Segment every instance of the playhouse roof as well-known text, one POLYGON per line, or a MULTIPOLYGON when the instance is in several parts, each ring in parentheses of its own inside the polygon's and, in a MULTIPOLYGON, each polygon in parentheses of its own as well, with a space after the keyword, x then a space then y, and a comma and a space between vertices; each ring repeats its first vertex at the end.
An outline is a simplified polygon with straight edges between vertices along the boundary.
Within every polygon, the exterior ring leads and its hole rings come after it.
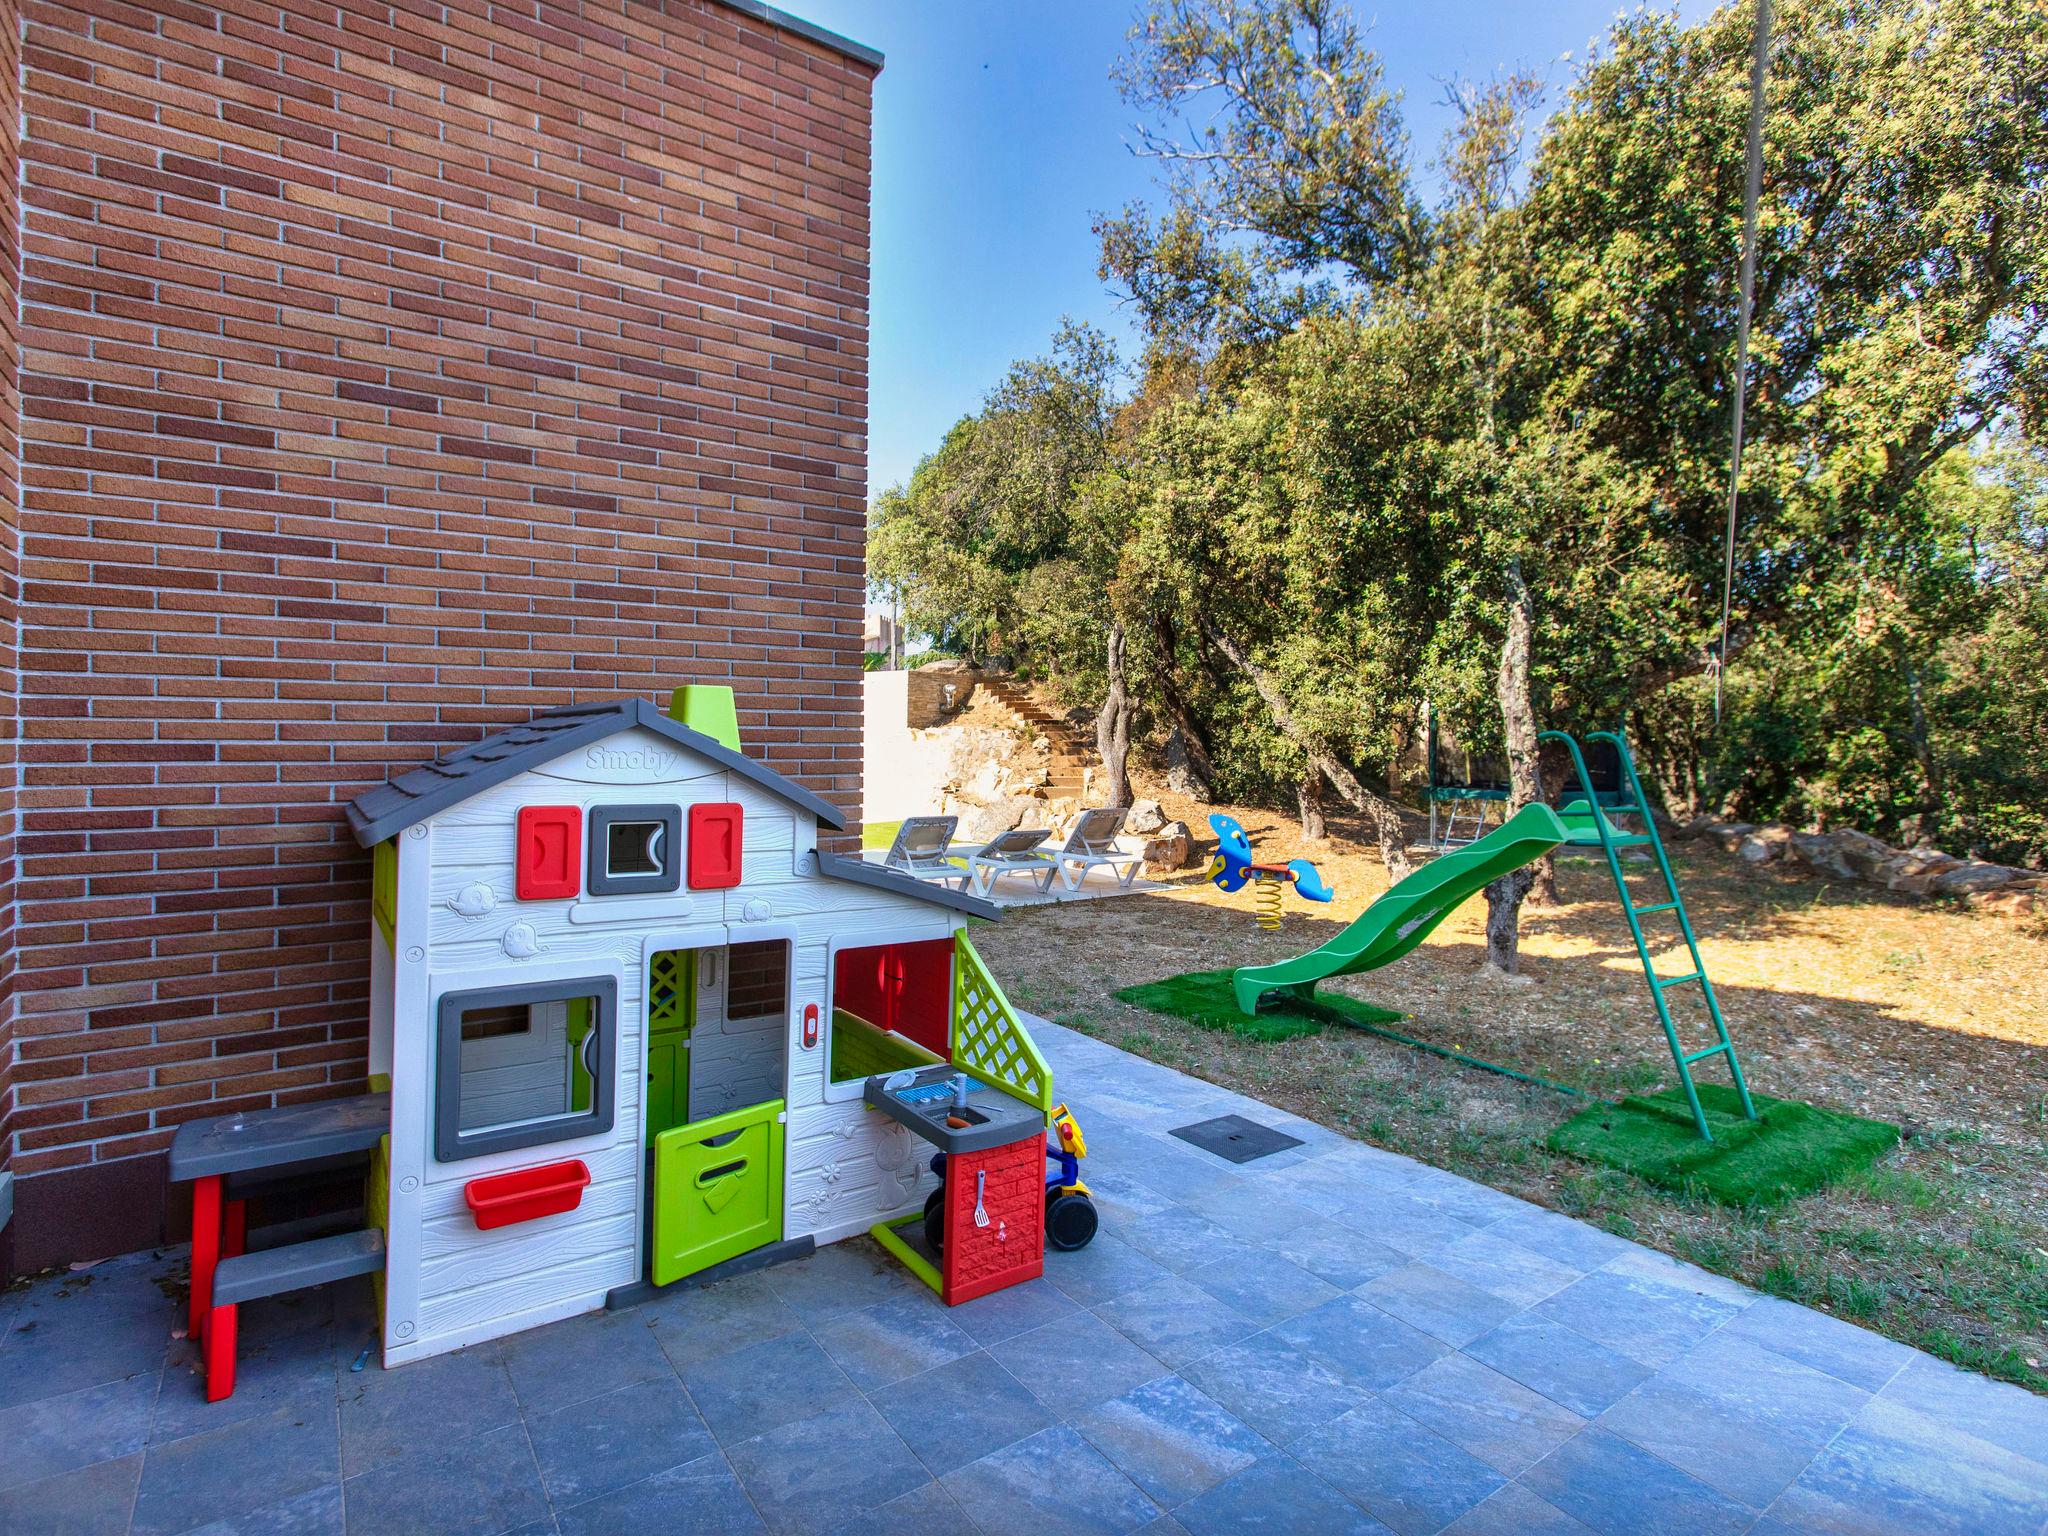
POLYGON ((828 802, 775 771, 668 717, 645 698, 631 697, 600 703, 569 705, 537 714, 528 722, 491 735, 456 752, 410 770, 357 797, 346 809, 351 827, 361 846, 370 847, 481 792, 577 749, 635 727, 658 734, 747 779, 837 830, 845 828, 844 816, 828 802))

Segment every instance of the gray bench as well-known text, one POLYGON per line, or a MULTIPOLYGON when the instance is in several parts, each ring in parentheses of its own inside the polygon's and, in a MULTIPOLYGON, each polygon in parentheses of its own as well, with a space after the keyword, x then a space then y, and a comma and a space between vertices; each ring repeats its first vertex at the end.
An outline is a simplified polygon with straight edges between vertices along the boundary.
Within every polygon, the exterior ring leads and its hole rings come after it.
POLYGON ((366 1228, 220 1259, 213 1276, 211 1309, 204 1333, 206 1394, 209 1401, 220 1401, 233 1393, 239 1304, 381 1271, 386 1250, 382 1231, 366 1228))

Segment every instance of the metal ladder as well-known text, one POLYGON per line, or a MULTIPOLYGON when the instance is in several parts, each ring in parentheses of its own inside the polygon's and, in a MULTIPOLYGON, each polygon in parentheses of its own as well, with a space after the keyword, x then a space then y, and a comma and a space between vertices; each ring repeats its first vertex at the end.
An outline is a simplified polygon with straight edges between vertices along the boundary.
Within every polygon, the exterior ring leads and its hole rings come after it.
POLYGON ((1589 732, 1587 742, 1610 742, 1617 752, 1621 771, 1620 803, 1602 807, 1577 740, 1565 732, 1545 731, 1538 739, 1562 742, 1570 752, 1582 800, 1564 800, 1559 812, 1571 834, 1566 846, 1601 848, 1622 904, 1652 998, 1701 1139, 1714 1140, 1693 1079, 1692 1064, 1724 1054, 1745 1117, 1758 1119, 1734 1046, 1698 948, 1694 931, 1624 740, 1615 732, 1589 732), (1674 913, 1693 966, 1690 974, 1669 978, 1657 975, 1640 919, 1665 912, 1674 913), (1665 997, 1668 991, 1694 983, 1700 986, 1715 1033, 1715 1043, 1694 1052, 1684 1049, 1665 997), (1669 899, 1643 906, 1634 905, 1619 859, 1621 850, 1638 846, 1651 849, 1669 899), (1611 817, 1638 816, 1645 830, 1638 833, 1620 831, 1611 817))

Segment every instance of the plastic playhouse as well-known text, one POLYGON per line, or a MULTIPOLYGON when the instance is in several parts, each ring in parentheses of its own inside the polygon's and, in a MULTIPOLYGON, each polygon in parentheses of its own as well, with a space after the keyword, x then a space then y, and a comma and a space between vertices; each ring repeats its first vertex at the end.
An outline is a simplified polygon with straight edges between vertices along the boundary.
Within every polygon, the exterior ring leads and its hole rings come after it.
POLYGON ((195 1181, 193 1334, 205 1339, 211 1397, 231 1391, 238 1303, 359 1272, 379 1276, 385 1364, 397 1365, 630 1299, 717 1266, 748 1267, 878 1228, 905 1254, 889 1223, 918 1219, 940 1187, 956 1205, 941 1272, 911 1252, 915 1269, 954 1302, 1040 1273, 1047 1209, 1082 1190, 1072 1162, 1078 1128, 1047 1135, 1055 1102, 1045 1062, 963 931, 969 916, 998 916, 984 900, 817 849, 818 829, 844 826, 833 806, 741 753, 729 689, 680 688, 667 716, 641 698, 555 709, 368 791, 348 808, 355 836, 374 853, 369 1095, 189 1125, 172 1152, 172 1177, 195 1181), (368 1152, 365 1229, 247 1253, 246 1199, 266 1177, 368 1152), (945 1102, 913 1089, 943 1080, 945 1102))

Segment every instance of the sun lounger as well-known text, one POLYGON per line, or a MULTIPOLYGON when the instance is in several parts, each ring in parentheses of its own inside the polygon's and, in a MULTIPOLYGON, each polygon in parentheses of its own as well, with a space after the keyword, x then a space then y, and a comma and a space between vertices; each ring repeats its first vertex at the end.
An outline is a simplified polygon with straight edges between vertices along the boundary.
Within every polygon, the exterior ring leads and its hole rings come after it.
POLYGON ((883 866, 909 874, 918 879, 940 884, 965 886, 969 871, 948 851, 959 819, 954 816, 909 817, 903 821, 883 859, 883 866))
POLYGON ((1050 837, 1050 830, 1017 828, 1000 834, 966 857, 969 893, 992 897, 997 881, 1006 874, 1024 874, 1041 894, 1048 890, 1057 868, 1053 858, 1040 847, 1050 837))
POLYGON ((1103 867, 1109 869, 1122 887, 1128 888, 1142 862, 1140 854, 1117 850, 1114 842, 1122 830, 1128 808, 1096 808, 1084 812, 1070 833, 1065 845, 1052 856, 1062 887, 1069 891, 1079 891, 1092 868, 1103 867))

